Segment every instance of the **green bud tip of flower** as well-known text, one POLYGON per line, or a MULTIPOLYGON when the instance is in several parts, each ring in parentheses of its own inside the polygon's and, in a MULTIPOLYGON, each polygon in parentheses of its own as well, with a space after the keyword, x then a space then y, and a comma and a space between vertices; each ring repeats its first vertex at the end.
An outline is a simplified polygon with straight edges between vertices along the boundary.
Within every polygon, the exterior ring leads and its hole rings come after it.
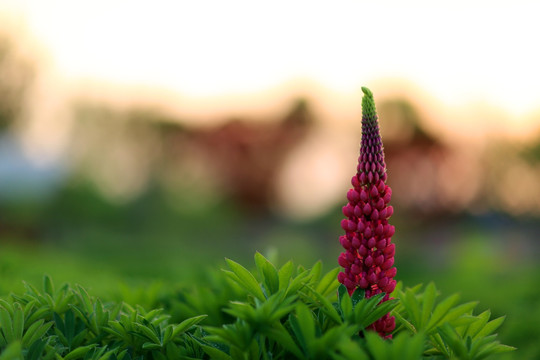
POLYGON ((364 95, 362 99, 362 114, 364 119, 371 121, 376 120, 376 111, 375 104, 373 96, 373 93, 366 87, 361 87, 362 91, 364 95))
POLYGON ((370 90, 366 87, 361 87, 361 89, 366 96, 373 97, 373 95, 371 91, 372 90, 370 90))

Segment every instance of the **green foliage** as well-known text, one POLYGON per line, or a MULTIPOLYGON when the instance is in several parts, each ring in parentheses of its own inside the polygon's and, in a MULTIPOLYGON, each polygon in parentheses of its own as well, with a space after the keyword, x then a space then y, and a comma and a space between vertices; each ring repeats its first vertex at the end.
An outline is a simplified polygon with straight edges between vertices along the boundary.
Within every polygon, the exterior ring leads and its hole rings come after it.
POLYGON ((441 356, 445 358, 472 359, 483 359, 491 355, 515 350, 515 348, 500 344, 496 339, 497 335, 492 333, 505 321, 503 316, 490 321, 491 311, 485 311, 478 315, 473 315, 473 310, 478 302, 470 302, 458 305, 459 296, 455 294, 437 303, 438 293, 434 284, 430 283, 421 293, 422 285, 401 291, 402 283, 395 289, 395 295, 401 299, 401 303, 392 313, 397 319, 400 326, 396 330, 404 329, 412 334, 421 333, 427 335, 431 347, 426 350, 425 355, 441 356))
POLYGON ((0 301, 0 359, 73 359, 98 360, 115 359, 119 360, 138 359, 175 359, 188 358, 202 354, 198 347, 192 347, 191 335, 199 330, 196 326, 206 315, 202 315, 186 319, 178 324, 169 323, 169 315, 164 314, 162 309, 146 311, 139 306, 133 307, 124 303, 104 303, 99 299, 90 296, 82 287, 65 285, 56 290, 50 278, 46 276, 41 291, 26 283, 26 292, 21 295, 11 295, 10 299, 0 301))
POLYGON ((0 360, 37 359, 131 360, 136 359, 365 359, 481 359, 514 349, 498 343, 494 334, 505 318, 490 319, 489 310, 474 316, 475 303, 458 304, 459 297, 455 295, 438 302, 438 292, 433 284, 403 290, 400 283, 392 295, 395 299, 382 302, 383 293, 367 299, 363 290, 356 290, 350 297, 345 287, 337 282, 338 268, 323 274, 320 261, 309 269, 288 262, 278 268, 258 252, 255 256, 255 270, 251 271, 234 261, 227 259, 228 270, 210 275, 196 288, 179 291, 172 289, 164 293, 153 291, 151 297, 143 299, 145 303, 160 304, 159 308, 145 309, 139 304, 104 300, 91 296, 83 287, 66 285, 56 288, 49 277, 45 277, 41 290, 26 283, 26 291, 0 300, 0 360), (392 339, 385 340, 366 328, 389 311, 396 317, 397 326, 392 339))
POLYGON ((389 300, 383 303, 380 303, 385 294, 383 293, 374 296, 368 299, 365 298, 365 291, 359 288, 349 297, 345 285, 340 285, 338 289, 339 298, 338 302, 341 315, 344 320, 356 325, 360 330, 368 326, 392 310, 398 304, 398 300, 389 300))

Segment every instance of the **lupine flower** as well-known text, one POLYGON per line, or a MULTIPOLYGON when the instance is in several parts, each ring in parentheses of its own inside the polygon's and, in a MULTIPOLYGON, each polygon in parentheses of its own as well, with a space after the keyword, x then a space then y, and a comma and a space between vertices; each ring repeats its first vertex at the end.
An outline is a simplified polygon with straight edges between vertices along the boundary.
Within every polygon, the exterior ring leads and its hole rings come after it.
MULTIPOLYGON (((353 187, 347 194, 348 204, 342 208, 346 219, 342 220, 341 225, 346 233, 338 239, 345 250, 338 258, 338 262, 345 270, 338 275, 339 282, 345 285, 350 295, 358 288, 364 289, 367 298, 382 292, 386 293, 382 301, 387 301, 396 286, 394 260, 395 245, 390 240, 396 229, 387 222, 393 212, 393 207, 388 205, 390 201, 392 192, 390 187, 386 183, 387 178, 382 141, 379 130, 378 121, 372 92, 363 86, 362 113, 362 139, 356 175, 352 177, 351 183, 353 187)), ((387 314, 369 327, 377 332, 383 337, 390 338, 390 333, 395 329, 395 318, 387 314)))

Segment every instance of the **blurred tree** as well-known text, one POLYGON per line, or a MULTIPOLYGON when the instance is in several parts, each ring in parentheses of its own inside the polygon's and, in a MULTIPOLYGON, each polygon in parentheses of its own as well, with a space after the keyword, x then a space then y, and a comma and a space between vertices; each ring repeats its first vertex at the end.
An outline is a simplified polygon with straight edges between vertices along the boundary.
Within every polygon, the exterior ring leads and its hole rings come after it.
POLYGON ((425 215, 439 214, 448 210, 441 198, 444 194, 441 190, 442 186, 438 178, 438 174, 446 159, 451 153, 451 149, 447 146, 436 136, 426 130, 423 121, 416 108, 408 100, 397 98, 382 102, 379 108, 381 131, 385 144, 386 163, 390 173, 389 181, 394 189, 396 204, 403 206, 414 212, 421 212, 425 215))
POLYGON ((265 211, 270 208, 277 173, 287 155, 307 133, 313 123, 313 117, 305 100, 297 100, 282 118, 263 121, 256 119, 229 119, 214 127, 181 126, 181 121, 158 110, 147 108, 115 109, 102 104, 92 104, 82 101, 75 106, 76 125, 73 132, 72 155, 77 172, 90 180, 110 199, 123 201, 132 199, 141 194, 149 184, 161 184, 172 193, 184 192, 192 195, 195 201, 189 201, 190 195, 182 194, 182 202, 186 208, 199 206, 212 197, 221 199, 227 198, 247 209, 265 211))
POLYGON ((83 100, 77 102, 74 106, 74 117, 75 121, 70 151, 74 171, 74 175, 84 179, 96 186, 100 193, 110 200, 117 203, 124 203, 135 198, 145 191, 149 183, 158 172, 161 154, 160 137, 160 126, 166 121, 158 111, 136 108, 120 109, 101 103, 92 103, 83 100))
POLYGON ((35 67, 33 62, 23 56, 19 53, 13 36, 0 32, 0 132, 4 131, 15 123, 20 117, 24 108, 26 94, 35 76, 35 67))
POLYGON ((537 138, 527 144, 521 142, 501 139, 491 142, 486 150, 483 161, 486 174, 482 191, 482 197, 489 208, 494 209, 516 215, 522 215, 526 214, 536 216, 540 213, 540 171, 540 139, 537 138))
POLYGON ((530 163, 530 164, 535 165, 540 163, 540 134, 538 134, 535 139, 533 139, 531 143, 522 150, 520 154, 524 159, 530 163))
POLYGON ((384 137, 385 141, 390 141, 392 146, 408 144, 420 145, 429 147, 440 143, 436 137, 425 130, 423 125, 424 123, 417 109, 407 100, 400 98, 394 98, 382 102, 378 107, 381 114, 381 132, 384 137))
POLYGON ((314 122, 313 116, 306 100, 297 100, 283 118, 276 121, 259 122, 254 119, 232 119, 215 128, 192 132, 191 141, 195 142, 203 154, 204 162, 211 170, 212 176, 218 179, 224 194, 230 197, 243 207, 251 211, 267 211, 273 202, 274 190, 277 174, 287 156, 294 147, 298 145, 307 134, 314 122))

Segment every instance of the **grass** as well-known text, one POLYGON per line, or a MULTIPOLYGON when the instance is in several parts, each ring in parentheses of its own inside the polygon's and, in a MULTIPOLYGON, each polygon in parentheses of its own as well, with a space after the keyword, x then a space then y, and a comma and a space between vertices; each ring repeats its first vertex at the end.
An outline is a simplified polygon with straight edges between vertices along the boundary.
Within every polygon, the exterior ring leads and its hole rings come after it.
MULTIPOLYGON (((187 287, 202 280, 209 269, 225 268, 225 257, 250 265, 253 252, 260 251, 280 265, 291 258, 298 264, 312 264, 321 258, 326 270, 335 267, 341 250, 337 238, 340 234, 339 222, 342 216, 337 209, 326 217, 309 223, 296 223, 273 216, 245 217, 236 209, 223 203, 196 213, 171 208, 155 194, 126 207, 113 207, 88 192, 73 192, 46 207, 39 207, 39 215, 28 215, 28 209, 10 213, 12 222, 35 228, 40 236, 30 239, 11 234, 0 237, 0 296, 22 291, 24 281, 39 285, 44 274, 49 274, 57 284, 64 282, 79 283, 96 295, 112 299, 130 298, 132 302, 145 303, 145 291, 151 289, 187 287)), ((525 226, 512 220, 504 231, 476 218, 464 217, 442 221, 416 222, 402 218, 397 211, 393 222, 398 230, 394 238, 397 245, 396 262, 398 269, 397 279, 409 285, 434 281, 443 294, 460 293, 463 301, 480 300, 479 310, 491 309, 494 316, 508 315, 500 332, 500 342, 518 347, 518 351, 500 356, 501 359, 540 358, 540 348, 536 343, 540 330, 537 325, 540 320, 540 271, 536 258, 538 250, 532 236, 531 221, 525 226)))

